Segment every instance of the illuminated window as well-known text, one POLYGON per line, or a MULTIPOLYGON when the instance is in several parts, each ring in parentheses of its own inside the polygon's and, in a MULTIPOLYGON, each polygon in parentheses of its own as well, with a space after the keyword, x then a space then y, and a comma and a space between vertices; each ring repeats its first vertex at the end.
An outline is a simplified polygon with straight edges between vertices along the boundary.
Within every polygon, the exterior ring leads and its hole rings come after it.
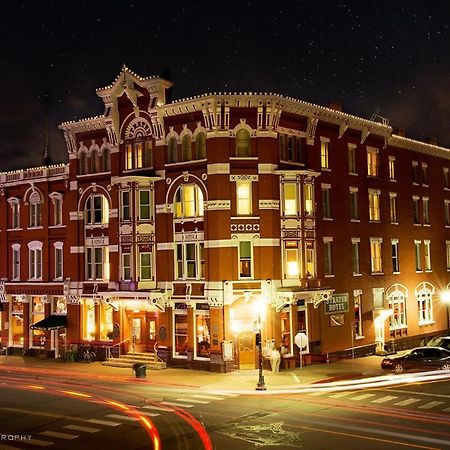
POLYGON ((89 340, 94 340, 96 335, 96 327, 95 306, 93 300, 85 300, 85 304, 83 305, 84 327, 84 339, 89 340))
POLYGON ((198 159, 202 159, 206 158, 206 137, 205 133, 202 132, 197 134, 196 139, 196 158, 198 159))
POLYGON ((112 340, 113 336, 113 308, 109 305, 102 305, 100 312, 101 312, 100 321, 100 340, 112 340))
MULTIPOLYGON (((210 336, 210 318, 209 309, 205 309, 203 310, 197 309, 195 313, 195 320, 196 342, 196 357, 205 358, 210 358, 210 345, 211 341, 210 336)), ((198 308, 204 304, 199 304, 195 306, 198 308)), ((208 307, 207 303, 204 307, 208 307)))
POLYGON ((371 148, 367 148, 367 172, 368 176, 378 177, 379 173, 379 160, 378 149, 371 148))
POLYGON ((252 278, 252 246, 251 241, 239 241, 239 278, 252 278))
POLYGON ((390 317, 390 329, 393 329, 406 327, 407 324, 406 319, 406 302, 405 293, 397 291, 389 295, 389 308, 394 312, 390 317))
POLYGON ((422 200, 423 200, 423 223, 424 225, 428 225, 430 224, 429 213, 429 198, 424 197, 422 200))
POLYGON ((363 336, 363 329, 362 324, 363 326, 362 317, 362 306, 361 299, 362 295, 361 291, 356 291, 354 294, 354 328, 355 338, 362 338, 363 336))
POLYGON ((431 242, 428 240, 424 240, 424 253, 425 267, 425 271, 431 271, 431 242))
POLYGON ((139 141, 134 143, 134 150, 135 164, 135 168, 138 169, 143 167, 143 141, 139 141))
POLYGON ((151 194, 150 190, 139 190, 139 220, 143 221, 144 220, 150 220, 152 216, 151 203, 151 194))
POLYGON ((183 136, 182 141, 182 155, 183 161, 190 161, 192 158, 192 143, 190 135, 185 135, 183 136))
POLYGON ((382 264, 382 238, 370 238, 371 261, 371 274, 383 273, 382 264))
POLYGON ((285 251, 284 266, 285 272, 285 278, 298 279, 299 277, 299 250, 298 241, 284 241, 285 251))
POLYGON ((93 225, 108 224, 109 220, 109 207, 107 199, 101 194, 93 194, 87 199, 85 207, 85 211, 86 225, 93 225))
POLYGON ((284 216, 298 216, 298 204, 297 197, 298 187, 296 183, 283 183, 283 210, 284 216))
POLYGON ((152 279, 152 253, 148 252, 141 252, 140 255, 140 279, 141 281, 150 280, 152 279))
POLYGON ((317 276, 316 275, 316 254, 315 241, 306 241, 305 245, 306 261, 306 275, 308 278, 317 276))
POLYGON ((359 252, 360 239, 358 238, 352 238, 352 259, 353 275, 359 275, 360 273, 360 250, 359 252))
POLYGON ((391 248, 392 268, 392 272, 394 273, 398 273, 400 272, 399 265, 399 259, 398 240, 396 239, 391 239, 391 248))
POLYGON ((414 240, 415 250, 415 255, 416 271, 422 271, 421 252, 421 241, 416 240, 415 242, 414 240))
POLYGON ((313 185, 308 183, 303 185, 304 201, 304 211, 306 215, 310 216, 314 215, 314 194, 313 185))
POLYGON ((358 173, 357 172, 356 163, 356 146, 349 144, 348 151, 348 159, 349 169, 349 173, 354 174, 358 173))
POLYGON ((186 357, 188 348, 188 323, 186 311, 179 311, 175 310, 174 319, 174 356, 182 356, 186 357))
POLYGON ((322 184, 322 215, 324 219, 331 219, 331 186, 329 185, 322 184))
POLYGON ((248 215, 252 214, 252 185, 251 181, 243 181, 241 180, 236 182, 236 187, 237 209, 237 215, 248 215))
POLYGON ((329 169, 329 142, 327 141, 323 141, 322 139, 321 144, 321 168, 324 169, 329 169))
POLYGON ((389 195, 389 199, 390 203, 389 202, 390 208, 390 219, 392 224, 396 224, 398 223, 397 212, 397 203, 396 198, 397 194, 395 193, 391 193, 390 191, 389 195))
POLYGON ((389 156, 389 174, 389 178, 391 181, 395 180, 395 157, 393 156, 389 156))
POLYGON ((188 218, 203 217, 204 212, 203 207, 203 195, 199 187, 193 184, 183 184, 177 191, 175 195, 175 201, 174 214, 175 218, 188 218))
POLYGON ((380 191, 376 190, 369 189, 368 193, 369 205, 369 220, 372 221, 380 221, 380 201, 379 199, 380 195, 380 191))
POLYGON ((359 220, 358 207, 358 188, 352 187, 349 188, 350 202, 350 216, 351 220, 359 220))
POLYGON ((131 170, 133 167, 133 147, 131 143, 130 143, 126 145, 125 164, 125 169, 127 170, 131 170))
POLYGON ((249 157, 250 155, 250 134, 247 130, 243 129, 240 129, 236 134, 236 156, 241 157, 249 157))
POLYGON ((418 313, 419 325, 427 324, 433 322, 433 304, 432 299, 433 291, 428 288, 426 283, 421 283, 421 289, 416 292, 416 297, 418 305, 418 313))
MULTIPOLYGON (((45 318, 44 305, 43 298, 39 296, 31 296, 30 315, 30 323, 31 325, 35 324, 39 322, 45 318)), ((44 330, 35 330, 31 329, 31 347, 40 347, 44 342, 43 340, 41 344, 41 338, 44 337, 44 330)))
POLYGON ((333 271, 332 250, 332 238, 328 238, 324 237, 323 239, 324 257, 324 274, 325 276, 329 276, 333 275, 333 271))

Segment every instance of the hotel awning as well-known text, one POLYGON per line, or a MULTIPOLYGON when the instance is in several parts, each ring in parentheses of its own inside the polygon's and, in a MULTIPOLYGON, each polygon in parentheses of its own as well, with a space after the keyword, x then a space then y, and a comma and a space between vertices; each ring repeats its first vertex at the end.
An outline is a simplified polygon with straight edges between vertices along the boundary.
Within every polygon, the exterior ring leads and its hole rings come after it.
POLYGON ((63 315, 50 315, 44 319, 30 326, 30 329, 41 330, 54 330, 67 327, 67 316, 63 315))

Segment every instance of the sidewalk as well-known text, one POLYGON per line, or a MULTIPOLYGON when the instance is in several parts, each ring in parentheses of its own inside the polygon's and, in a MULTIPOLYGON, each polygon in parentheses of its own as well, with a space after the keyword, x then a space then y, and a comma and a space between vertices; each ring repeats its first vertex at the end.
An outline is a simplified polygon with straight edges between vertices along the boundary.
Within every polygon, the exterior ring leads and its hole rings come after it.
MULTIPOLYGON (((78 377, 83 373, 83 378, 102 379, 106 381, 128 382, 132 381, 171 386, 182 386, 206 389, 227 390, 243 390, 254 389, 258 381, 258 369, 236 371, 224 374, 185 369, 171 368, 160 370, 147 370, 147 378, 136 379, 132 370, 128 368, 120 368, 104 366, 100 362, 86 363, 68 363, 51 359, 38 359, 34 357, 7 356, 7 360, 3 354, 0 358, 0 371, 11 369, 15 371, 31 372, 39 374, 52 373, 57 376, 78 377)), ((309 384, 359 378, 378 375, 384 373, 380 368, 381 356, 369 356, 352 360, 344 360, 327 364, 317 364, 283 371, 276 373, 264 370, 264 378, 267 389, 286 388, 294 388, 302 384, 309 384)))

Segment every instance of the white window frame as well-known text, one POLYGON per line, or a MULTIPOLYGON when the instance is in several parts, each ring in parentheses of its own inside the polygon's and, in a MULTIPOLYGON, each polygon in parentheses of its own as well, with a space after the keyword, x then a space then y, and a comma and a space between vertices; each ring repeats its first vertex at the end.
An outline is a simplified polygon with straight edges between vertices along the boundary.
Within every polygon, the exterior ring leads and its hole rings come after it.
POLYGON ((42 228, 42 200, 40 195, 38 191, 33 191, 29 197, 29 228, 42 228))
POLYGON ((391 224, 398 224, 397 200, 397 193, 391 192, 389 192, 389 198, 390 218, 391 224))
POLYGON ((42 280, 42 251, 43 243, 39 241, 32 241, 28 244, 29 252, 29 280, 42 280))
POLYGON ((415 250, 415 260, 416 272, 422 272, 421 250, 421 241, 419 240, 414 240, 415 250))
POLYGON ((349 187, 350 203, 350 215, 351 221, 359 221, 358 199, 358 188, 356 187, 349 187))
POLYGON ((248 180, 236 180, 236 212, 238 216, 248 216, 252 214, 252 182, 248 180))
POLYGON ((177 279, 193 279, 197 280, 204 279, 205 276, 204 271, 204 241, 181 241, 179 242, 175 242, 174 253, 175 273, 177 279), (187 259, 187 245, 194 246, 195 260, 187 259), (189 276, 188 266, 191 261, 195 263, 194 270, 194 276, 189 276))
POLYGON ((360 264, 360 238, 353 237, 351 238, 352 252, 352 266, 353 276, 357 276, 361 275, 360 264))
POLYGON ((370 177, 378 177, 379 175, 379 151, 377 148, 371 147, 366 147, 367 159, 367 175, 370 177))
POLYGON ((94 281, 109 281, 109 246, 98 247, 92 246, 86 248, 86 279, 94 281), (101 270, 101 274, 97 275, 97 270, 100 266, 101 270), (100 255, 100 258, 97 257, 100 255))
POLYGON ((12 245, 12 280, 20 280, 20 252, 21 244, 16 243, 12 245))
POLYGON ((370 249, 371 271, 371 275, 378 275, 383 274, 383 268, 382 247, 383 239, 379 237, 370 237, 370 249))
POLYGON ((109 205, 108 200, 105 195, 101 194, 91 194, 87 199, 85 205, 85 222, 86 226, 101 226, 109 224, 109 205), (100 207, 97 207, 96 203, 96 199, 100 199, 100 207), (96 215, 99 211, 100 217, 98 221, 96 215))
POLYGON ((433 296, 435 292, 434 286, 426 282, 422 282, 417 286, 415 290, 415 294, 418 306, 418 325, 427 325, 435 323, 433 315, 433 296))
POLYGON ((429 197, 424 197, 422 198, 423 204, 423 225, 425 226, 429 226, 430 224, 430 219, 429 210, 430 212, 429 205, 429 197))
POLYGON ((356 144, 349 143, 348 146, 348 156, 349 170, 349 174, 353 175, 357 175, 356 154, 356 144))
POLYGON ((423 163, 421 164, 422 172, 422 185, 426 187, 428 187, 429 183, 428 182, 428 165, 427 163, 423 163))
POLYGON ((238 278, 241 279, 253 279, 254 275, 254 252, 252 239, 248 238, 248 239, 243 238, 238 240, 238 278), (246 276, 243 276, 240 269, 241 267, 241 261, 250 261, 250 275, 246 276), (250 247, 250 257, 245 256, 245 258, 241 256, 241 244, 245 244, 243 243, 248 243, 250 247))
POLYGON ((131 281, 133 276, 132 265, 132 257, 131 252, 122 252, 121 256, 122 268, 121 273, 122 271, 122 280, 125 281, 131 281), (129 257, 129 261, 127 264, 125 261, 126 257, 129 257), (126 276, 126 270, 130 271, 129 272, 129 277, 126 276))
POLYGON ((131 202, 132 194, 131 190, 121 190, 120 193, 120 217, 121 221, 127 222, 131 220, 131 202), (125 197, 128 197, 128 204, 126 204, 125 199, 125 197), (126 217, 125 211, 129 212, 128 213, 128 217, 126 217))
POLYGON ((182 184, 177 190, 174 197, 174 219, 190 219, 199 218, 204 216, 204 207, 203 202, 204 200, 202 191, 198 185, 194 183, 189 183, 185 184, 182 184), (191 188, 194 190, 193 193, 193 200, 190 201, 193 202, 193 215, 187 215, 186 211, 191 208, 186 207, 187 202, 186 198, 186 191, 191 188))
POLYGON ((420 218, 420 212, 419 214, 420 209, 419 205, 420 197, 418 196, 414 196, 412 197, 413 203, 413 224, 416 225, 421 225, 420 218))
POLYGON ((424 240, 423 244, 424 246, 424 254, 425 264, 424 268, 425 272, 430 272, 432 271, 431 260, 431 241, 429 240, 424 240))
POLYGON ((450 271, 450 240, 447 240, 446 243, 446 265, 447 271, 450 271))
POLYGON ((139 204, 139 221, 149 221, 153 219, 152 202, 153 204, 152 197, 152 190, 149 188, 145 189, 141 189, 137 192, 139 204), (142 201, 141 194, 143 194, 144 193, 148 193, 148 203, 146 203, 142 201), (141 217, 143 216, 142 211, 148 212, 148 217, 141 217))
POLYGON ((282 184, 282 200, 283 198, 282 207, 282 211, 284 216, 290 217, 299 216, 299 204, 298 200, 299 198, 298 185, 295 181, 291 182, 287 181, 282 184), (287 198, 287 193, 292 190, 296 198, 287 198))
POLYGON ((398 274, 400 273, 399 260, 399 245, 398 247, 399 242, 398 239, 391 239, 391 254, 392 266, 392 270, 394 274, 398 274))
POLYGON ((63 278, 63 263, 64 259, 63 250, 63 242, 55 242, 54 245, 55 264, 54 268, 55 272, 55 280, 62 280, 63 278))
POLYGON ((417 185, 419 184, 418 171, 418 162, 416 161, 412 161, 412 181, 413 185, 417 185))
POLYGON ((143 252, 139 252, 139 281, 152 281, 153 279, 153 256, 152 252, 145 251, 143 252), (149 278, 143 278, 143 269, 144 267, 148 267, 149 269, 150 274, 149 278), (150 264, 149 266, 145 266, 143 264, 143 256, 148 256, 149 258, 150 264))
POLYGON ((11 229, 20 229, 20 202, 18 198, 12 197, 7 200, 10 205, 11 209, 11 229))
POLYGON ((288 240, 283 240, 283 270, 285 279, 298 279, 300 275, 300 257, 301 249, 300 242, 295 240, 288 240), (294 268, 294 265, 290 265, 289 262, 295 262, 297 270, 295 274, 290 268, 294 268), (290 254, 294 255, 291 259, 289 256, 290 254))
POLYGON ((332 220, 331 201, 331 185, 329 184, 323 183, 321 184, 322 196, 322 214, 323 220, 332 220))
POLYGON ((406 310, 407 300, 407 291, 397 289, 388 295, 388 303, 389 307, 394 313, 390 316, 389 325, 390 330, 403 329, 407 328, 407 314, 406 310), (396 314, 396 308, 400 311, 396 314))
POLYGON ((369 221, 372 222, 380 222, 381 218, 380 211, 380 201, 381 191, 376 189, 368 189, 369 211, 369 221))
POLYGON ((329 148, 330 138, 320 137, 320 166, 322 170, 326 170, 328 171, 330 170, 329 159, 329 148))
POLYGON ((396 181, 395 172, 395 160, 396 160, 395 156, 389 156, 388 164, 390 165, 388 166, 389 172, 389 180, 392 181, 396 181))
POLYGON ((444 167, 443 169, 444 183, 444 188, 445 190, 450 189, 450 182, 449 169, 448 167, 444 167))
POLYGON ((354 305, 354 336, 356 340, 364 338, 363 332, 362 309, 362 290, 358 289, 353 291, 354 305))

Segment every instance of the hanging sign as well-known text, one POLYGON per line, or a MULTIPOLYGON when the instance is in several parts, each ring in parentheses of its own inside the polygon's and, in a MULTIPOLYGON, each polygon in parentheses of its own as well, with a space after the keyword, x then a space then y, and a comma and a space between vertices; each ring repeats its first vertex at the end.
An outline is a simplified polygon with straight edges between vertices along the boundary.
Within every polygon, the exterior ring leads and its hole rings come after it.
POLYGON ((333 294, 330 299, 326 300, 324 303, 324 312, 328 315, 349 312, 349 300, 348 293, 343 293, 341 294, 333 294))

